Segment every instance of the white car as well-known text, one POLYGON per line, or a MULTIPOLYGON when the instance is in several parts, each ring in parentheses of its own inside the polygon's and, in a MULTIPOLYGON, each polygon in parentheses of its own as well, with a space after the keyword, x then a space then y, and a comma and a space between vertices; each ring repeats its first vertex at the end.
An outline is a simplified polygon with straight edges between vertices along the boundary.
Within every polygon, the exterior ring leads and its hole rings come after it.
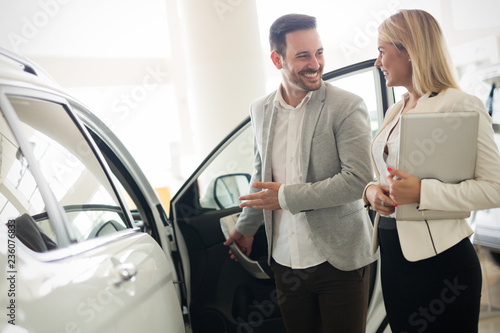
MULTIPOLYGON (((258 231, 250 259, 241 254, 239 262, 230 260, 223 231, 240 211, 237 198, 247 190, 253 159, 251 126, 248 117, 212 152, 172 199, 168 216, 150 184, 125 148, 113 134, 90 110, 60 89, 41 69, 26 59, 2 50, 0 54, 0 224, 0 333, 131 332, 285 332, 275 297, 274 284, 268 267, 264 230, 258 231)), ((385 87, 383 78, 370 61, 327 74, 324 78, 364 96, 371 112, 375 132, 392 95, 385 87)), ((378 266, 374 262, 372 271, 371 292, 367 332, 383 332, 387 325, 380 289, 378 266)))

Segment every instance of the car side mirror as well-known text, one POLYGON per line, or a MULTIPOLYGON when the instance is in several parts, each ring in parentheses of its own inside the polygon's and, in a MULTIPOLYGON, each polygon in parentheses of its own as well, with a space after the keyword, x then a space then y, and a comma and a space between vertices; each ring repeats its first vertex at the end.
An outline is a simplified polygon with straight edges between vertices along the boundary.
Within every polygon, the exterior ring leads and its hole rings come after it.
POLYGON ((250 179, 250 175, 245 173, 238 173, 236 174, 228 174, 220 176, 215 179, 214 188, 214 198, 216 202, 220 209, 225 209, 233 207, 239 206, 240 202, 238 199, 241 195, 248 193, 249 189, 250 179))

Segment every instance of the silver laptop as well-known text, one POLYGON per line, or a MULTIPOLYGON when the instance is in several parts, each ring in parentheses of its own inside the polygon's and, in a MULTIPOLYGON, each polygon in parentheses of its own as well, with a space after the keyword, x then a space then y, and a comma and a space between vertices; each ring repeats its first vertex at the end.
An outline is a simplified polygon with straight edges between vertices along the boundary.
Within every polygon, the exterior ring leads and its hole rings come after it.
MULTIPOLYGON (((402 116, 401 121, 400 152, 398 169, 406 172, 421 179, 431 178, 440 180, 445 183, 457 183, 474 177, 476 158, 476 152, 479 116, 477 112, 451 112, 449 113, 409 113, 402 116)), ((453 219, 468 218, 471 212, 462 211, 418 210, 418 204, 410 204, 406 205, 399 205, 396 209, 396 220, 453 219)))

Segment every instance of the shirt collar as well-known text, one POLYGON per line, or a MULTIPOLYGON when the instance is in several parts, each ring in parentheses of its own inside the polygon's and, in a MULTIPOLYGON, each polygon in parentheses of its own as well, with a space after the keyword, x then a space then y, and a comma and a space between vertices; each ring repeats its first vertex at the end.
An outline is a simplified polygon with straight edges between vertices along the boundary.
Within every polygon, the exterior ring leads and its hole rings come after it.
POLYGON ((288 104, 284 99, 282 93, 282 87, 281 84, 277 91, 274 101, 274 105, 279 108, 281 108, 289 110, 298 109, 307 104, 310 99, 312 95, 313 91, 309 91, 297 107, 293 107, 288 104))

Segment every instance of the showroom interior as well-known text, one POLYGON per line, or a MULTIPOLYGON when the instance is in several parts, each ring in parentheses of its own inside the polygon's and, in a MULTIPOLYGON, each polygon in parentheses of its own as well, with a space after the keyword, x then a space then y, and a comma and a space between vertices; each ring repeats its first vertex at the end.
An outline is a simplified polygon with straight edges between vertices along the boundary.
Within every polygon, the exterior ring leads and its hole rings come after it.
MULTIPOLYGON (((248 115, 249 106, 252 101, 276 89, 280 81, 280 74, 270 62, 267 35, 269 26, 277 17, 289 13, 302 13, 316 16, 326 58, 325 73, 356 63, 377 57, 377 25, 400 8, 424 9, 436 17, 442 26, 462 89, 493 105, 493 124, 500 124, 500 98, 488 100, 488 96, 499 89, 500 83, 492 88, 492 83, 500 81, 500 2, 496 0, 358 0, 352 1, 300 0, 85 0, 8 0, 0 3, 0 47, 30 59, 42 67, 67 91, 92 109, 114 132, 130 151, 156 190, 164 205, 168 206, 171 197, 209 152, 236 126, 248 115)), ((500 332, 500 267, 491 260, 486 251, 478 248, 483 270, 483 300, 480 333, 500 332)))

